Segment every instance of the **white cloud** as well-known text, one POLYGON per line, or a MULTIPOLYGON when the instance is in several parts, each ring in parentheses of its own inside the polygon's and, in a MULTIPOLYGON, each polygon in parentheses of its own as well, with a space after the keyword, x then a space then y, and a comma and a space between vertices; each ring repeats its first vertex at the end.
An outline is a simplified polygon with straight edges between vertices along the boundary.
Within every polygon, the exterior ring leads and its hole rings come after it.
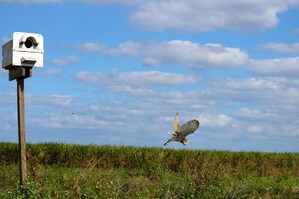
POLYGON ((287 43, 276 43, 270 42, 272 43, 262 44, 257 45, 258 50, 259 49, 272 51, 276 52, 285 53, 294 53, 299 54, 299 43, 285 44, 287 43))
POLYGON ((271 77, 267 78, 249 78, 245 79, 237 78, 227 78, 214 80, 212 86, 203 92, 206 97, 212 97, 221 100, 227 100, 236 102, 247 103, 252 105, 257 104, 277 109, 279 103, 279 107, 283 107, 284 105, 288 105, 296 107, 299 102, 295 99, 299 98, 299 89, 298 85, 299 81, 297 79, 285 78, 278 78, 271 77))
POLYGON ((115 77, 117 81, 123 82, 127 82, 129 84, 136 85, 140 85, 161 86, 172 86, 196 84, 198 79, 197 77, 190 75, 178 74, 172 73, 168 73, 157 71, 135 72, 125 72, 121 73, 117 71, 113 71, 112 75, 115 77))
POLYGON ((85 43, 76 47, 84 51, 94 52, 96 51, 113 56, 136 57, 142 57, 144 65, 158 65, 162 64, 177 65, 182 65, 193 68, 228 68, 244 66, 248 59, 247 53, 237 48, 226 47, 220 44, 200 44, 189 41, 177 40, 172 40, 170 41, 144 43, 140 43, 129 41, 120 44, 115 48, 107 48, 104 44, 92 43, 85 43))
POLYGON ((226 79, 219 82, 215 82, 214 85, 221 87, 233 90, 244 91, 246 92, 256 90, 254 91, 267 90, 265 89, 271 90, 275 90, 278 88, 278 84, 274 81, 268 80, 270 79, 260 78, 256 78, 252 77, 254 78, 241 79, 235 78, 226 78, 226 79))
POLYGON ((202 126, 211 127, 215 128, 216 127, 224 127, 232 123, 232 118, 224 114, 215 115, 205 114, 200 114, 199 118, 198 118, 202 126))
POLYGON ((65 65, 69 65, 78 63, 80 60, 80 58, 76 56, 65 56, 67 57, 63 57, 55 59, 51 61, 51 64, 56 65, 62 66, 65 65))
POLYGON ((160 31, 168 29, 172 29, 185 32, 197 32, 210 31, 219 28, 225 28, 241 30, 253 30, 257 28, 264 29, 275 27, 279 21, 277 14, 287 10, 291 6, 298 5, 298 0, 292 0, 286 1, 282 0, 246 1, 233 0, 231 1, 210 1, 206 0, 202 1, 192 0, 187 0, 183 1, 177 0, 163 0, 159 1, 149 1, 139 5, 138 9, 130 15, 130 20, 133 25, 146 30, 160 31))
POLYGON ((181 85, 196 84, 198 78, 194 76, 190 75, 177 74, 173 73, 167 73, 158 71, 154 71, 132 72, 119 72, 115 70, 109 75, 106 75, 102 73, 97 73, 81 72, 77 74, 78 79, 79 78, 83 76, 88 77, 93 80, 98 80, 101 78, 108 78, 116 83, 125 83, 129 85, 133 85, 138 86, 136 85, 145 86, 176 86, 181 85))
POLYGON ((96 73, 92 72, 81 71, 75 75, 76 79, 82 82, 90 84, 95 86, 99 88, 103 88, 115 92, 119 92, 131 94, 136 95, 146 95, 154 93, 150 87, 159 86, 172 86, 189 85, 193 85, 197 83, 198 77, 191 75, 178 74, 172 73, 168 73, 157 71, 150 71, 120 72, 115 70, 110 74, 106 74, 99 72, 96 73))
POLYGON ((279 117, 278 113, 272 112, 269 109, 268 111, 254 110, 246 108, 241 108, 241 109, 235 112, 234 115, 235 116, 239 118, 246 118, 246 120, 264 120, 268 118, 279 118, 279 117))
POLYGON ((41 117, 36 116, 32 116, 28 118, 27 121, 28 124, 34 126, 38 126, 44 128, 59 128, 63 127, 63 120, 61 120, 61 118, 57 116, 51 116, 45 117, 47 116, 41 117))
POLYGON ((140 55, 144 53, 141 51, 145 50, 142 45, 142 44, 131 41, 126 41, 128 42, 120 43, 117 48, 107 48, 103 50, 102 51, 107 54, 115 56, 127 56, 131 57, 142 56, 140 55))
POLYGON ((76 46, 74 47, 77 49, 79 49, 86 52, 97 52, 101 51, 100 52, 106 49, 106 46, 104 44, 98 43, 87 42, 76 46))
MULTIPOLYGON (((39 95, 25 94, 25 100, 26 122, 28 122, 29 126, 33 125, 34 128, 44 127, 59 128, 63 125, 64 120, 60 120, 61 116, 66 112, 71 109, 75 97, 68 95, 39 95), (38 124, 38 126, 34 125, 38 124)), ((0 102, 3 106, 0 107, 0 117, 1 113, 5 113, 5 115, 0 122, 0 130, 8 132, 12 129, 17 127, 17 125, 16 103, 17 98, 16 94, 8 94, 4 95, 0 95, 0 102)))
MULTIPOLYGON (((282 106, 273 106, 269 109, 256 109, 242 108, 231 115, 236 119, 241 122, 244 133, 248 132, 249 133, 260 134, 257 136, 252 134, 252 138, 257 139, 270 139, 274 136, 280 137, 291 137, 298 136, 297 132, 298 128, 298 122, 297 118, 298 114, 298 110, 296 110, 298 105, 293 105, 292 110, 286 109, 282 106)), ((275 104, 275 102, 272 103, 275 104)))
MULTIPOLYGON (((79 115, 74 113, 72 114, 63 114, 62 116, 61 112, 55 113, 51 112, 46 114, 44 113, 40 113, 45 117, 41 117, 37 115, 30 115, 32 116, 28 118, 28 124, 32 125, 33 126, 39 126, 45 128, 53 128, 57 129, 62 128, 62 129, 71 128, 80 128, 84 127, 86 129, 91 129, 98 128, 109 125, 109 122, 96 118, 93 116, 89 116, 85 114, 83 115, 79 115)), ((110 122, 110 126, 114 123, 110 122)))
POLYGON ((249 63, 249 71, 260 75, 275 76, 291 76, 298 77, 299 73, 299 57, 291 57, 287 58, 272 59, 262 60, 251 60, 249 63))
MULTIPOLYGON (((283 12, 292 7, 298 6, 298 0, 282 0, 244 1, 234 0, 228 1, 222 0, 217 2, 206 0, 201 1, 193 0, 187 0, 183 1, 179 0, 152 0, 148 1, 142 0, 77 0, 80 2, 91 4, 116 4, 132 6, 135 10, 129 15, 129 21, 135 26, 145 30, 156 31, 160 31, 170 29, 185 32, 196 32, 211 31, 219 28, 223 28, 241 30, 245 30, 266 29, 276 27, 279 21, 278 14, 283 12)), ((9 3, 18 3, 25 4, 38 3, 40 4, 45 3, 67 3, 72 2, 69 0, 0 0, 0 2, 9 3)))
POLYGON ((247 60, 247 54, 239 49, 235 48, 226 47, 219 44, 207 44, 203 45, 195 43, 188 41, 176 40, 171 41, 167 42, 154 43, 145 47, 145 52, 143 56, 147 61, 150 59, 156 63, 176 65, 183 65, 194 68, 207 68, 211 67, 218 68, 225 68, 238 67, 243 65, 247 60))

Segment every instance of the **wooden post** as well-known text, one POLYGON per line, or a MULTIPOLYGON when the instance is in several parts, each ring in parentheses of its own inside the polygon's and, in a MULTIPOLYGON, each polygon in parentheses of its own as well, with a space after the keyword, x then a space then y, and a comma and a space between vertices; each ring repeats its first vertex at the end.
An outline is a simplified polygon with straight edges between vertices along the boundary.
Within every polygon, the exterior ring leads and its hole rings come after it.
POLYGON ((19 154, 20 174, 20 185, 23 185, 24 183, 27 179, 26 158, 26 150, 25 131, 25 119, 24 100, 24 78, 18 78, 17 81, 17 94, 18 114, 18 127, 19 147, 19 154))

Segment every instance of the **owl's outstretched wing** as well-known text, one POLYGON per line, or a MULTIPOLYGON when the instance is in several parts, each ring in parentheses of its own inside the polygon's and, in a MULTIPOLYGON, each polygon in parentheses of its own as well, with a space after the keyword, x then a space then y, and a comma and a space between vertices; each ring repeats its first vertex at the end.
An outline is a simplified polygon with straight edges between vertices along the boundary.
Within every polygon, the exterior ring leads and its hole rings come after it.
POLYGON ((179 126, 176 132, 179 138, 180 137, 185 137, 190 134, 194 133, 199 127, 199 125, 200 125, 198 120, 194 119, 189 121, 185 124, 181 126, 179 126))
POLYGON ((175 132, 177 132, 179 127, 179 116, 177 112, 176 114, 173 121, 173 128, 175 132))

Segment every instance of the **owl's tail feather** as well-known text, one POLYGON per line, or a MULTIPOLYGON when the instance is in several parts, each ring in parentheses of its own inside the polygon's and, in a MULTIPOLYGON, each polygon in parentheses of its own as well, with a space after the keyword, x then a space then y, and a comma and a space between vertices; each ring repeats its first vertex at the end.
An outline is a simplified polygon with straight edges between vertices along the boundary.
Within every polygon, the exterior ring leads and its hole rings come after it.
POLYGON ((165 146, 171 142, 173 141, 173 139, 169 139, 165 144, 164 142, 164 146, 165 146))
POLYGON ((170 138, 165 144, 164 142, 164 146, 165 146, 171 142, 173 141, 173 137, 175 136, 175 134, 171 132, 167 132, 172 136, 172 138, 170 138))

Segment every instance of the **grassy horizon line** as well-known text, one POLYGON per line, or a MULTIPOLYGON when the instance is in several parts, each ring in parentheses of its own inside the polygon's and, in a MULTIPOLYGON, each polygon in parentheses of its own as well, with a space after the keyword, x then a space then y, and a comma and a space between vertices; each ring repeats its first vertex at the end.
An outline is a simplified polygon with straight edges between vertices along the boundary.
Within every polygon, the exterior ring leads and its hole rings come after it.
POLYGON ((27 144, 27 157, 29 184, 25 186, 27 193, 20 193, 16 187, 18 176, 18 143, 0 142, 0 198, 131 198, 292 198, 299 198, 299 153, 255 152, 241 152, 183 149, 174 149, 154 147, 114 146, 103 145, 95 146, 74 144, 48 143, 27 144))

